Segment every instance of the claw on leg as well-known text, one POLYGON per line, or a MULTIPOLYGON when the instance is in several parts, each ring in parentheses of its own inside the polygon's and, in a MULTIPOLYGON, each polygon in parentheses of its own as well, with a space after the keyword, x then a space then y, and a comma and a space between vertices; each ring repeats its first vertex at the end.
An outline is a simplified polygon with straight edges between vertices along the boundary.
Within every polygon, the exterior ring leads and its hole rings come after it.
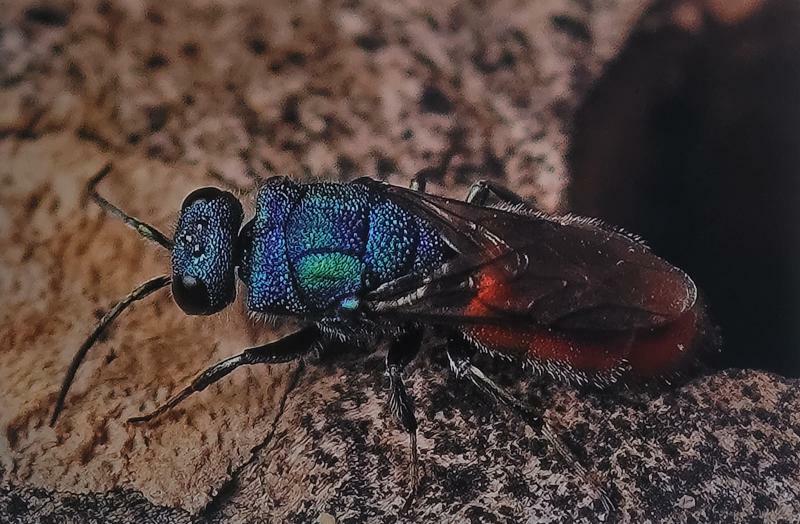
POLYGON ((147 422, 161 415, 167 411, 173 408, 182 401, 191 395, 193 391, 191 387, 187 387, 178 394, 169 399, 167 402, 159 406, 154 410, 144 415, 128 418, 126 422, 132 424, 137 424, 147 422))
POLYGON ((405 511, 409 509, 419 492, 421 484, 419 470, 419 463, 416 431, 408 432, 411 451, 411 488, 402 510, 405 511))

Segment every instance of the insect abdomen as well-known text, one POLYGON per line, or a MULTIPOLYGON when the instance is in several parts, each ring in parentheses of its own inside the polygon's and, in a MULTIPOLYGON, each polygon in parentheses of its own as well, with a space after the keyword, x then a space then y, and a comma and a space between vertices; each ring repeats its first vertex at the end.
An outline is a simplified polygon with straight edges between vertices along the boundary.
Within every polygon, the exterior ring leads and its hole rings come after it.
MULTIPOLYGON (((658 327, 611 331, 585 330, 519 324, 515 325, 477 324, 465 326, 464 332, 482 347, 492 352, 528 362, 561 378, 579 382, 593 381, 601 385, 615 380, 622 374, 640 378, 647 378, 667 374, 680 368, 695 345, 698 334, 698 306, 687 310, 677 318, 658 327)), ((466 314, 472 317, 491 316, 491 304, 511 300, 515 291, 514 286, 494 277, 491 271, 479 273, 477 293, 468 306, 466 314)))

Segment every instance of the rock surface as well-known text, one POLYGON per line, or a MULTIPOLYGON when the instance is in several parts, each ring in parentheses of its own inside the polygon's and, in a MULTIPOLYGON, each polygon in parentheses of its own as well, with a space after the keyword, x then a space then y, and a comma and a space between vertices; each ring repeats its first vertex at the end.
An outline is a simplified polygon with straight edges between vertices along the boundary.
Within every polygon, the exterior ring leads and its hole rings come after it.
POLYGON ((0 269, 0 520, 15 522, 113 521, 236 522, 269 521, 434 521, 713 520, 721 515, 787 521, 800 512, 800 403, 796 382, 754 372, 723 372, 659 393, 589 395, 572 389, 534 384, 501 365, 484 363, 520 396, 543 404, 547 418, 612 495, 619 512, 606 517, 594 490, 555 457, 526 422, 505 414, 450 376, 439 354, 423 354, 408 372, 420 419, 420 453, 425 468, 424 493, 406 509, 408 442, 387 415, 381 351, 367 356, 349 352, 298 365, 241 370, 148 427, 125 426, 124 419, 159 404, 207 365, 279 333, 249 322, 240 304, 212 319, 186 318, 164 293, 132 307, 90 354, 76 381, 59 424, 51 429, 46 421, 68 362, 100 313, 143 280, 167 270, 167 256, 83 199, 84 182, 107 160, 115 161, 115 175, 101 186, 104 196, 169 232, 182 197, 194 187, 222 182, 240 187, 245 199, 260 178, 275 173, 346 178, 366 174, 406 183, 409 174, 435 163, 451 144, 459 154, 439 185, 457 195, 475 178, 493 176, 554 209, 566 179, 563 166, 570 116, 581 96, 621 44, 648 1, 535 2, 482 7, 437 3, 435 9, 410 3, 384 5, 293 3, 264 10, 258 3, 198 4, 193 8, 131 2, 86 4, 13 2, 0 13, 0 269))

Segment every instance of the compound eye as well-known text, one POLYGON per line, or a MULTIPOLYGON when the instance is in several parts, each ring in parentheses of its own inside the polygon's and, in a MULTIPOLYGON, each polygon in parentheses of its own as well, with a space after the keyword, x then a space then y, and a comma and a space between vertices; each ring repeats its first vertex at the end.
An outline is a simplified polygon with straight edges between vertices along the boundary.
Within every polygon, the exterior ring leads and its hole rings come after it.
POLYGON ((195 203, 201 203, 209 202, 216 199, 227 199, 233 197, 230 193, 214 187, 203 187, 191 192, 184 200, 181 207, 182 212, 195 203))
POLYGON ((207 287, 204 282, 197 278, 192 276, 182 275, 176 275, 173 277, 172 288, 173 296, 176 302, 181 309, 188 314, 193 315, 200 315, 209 314, 215 312, 207 287))

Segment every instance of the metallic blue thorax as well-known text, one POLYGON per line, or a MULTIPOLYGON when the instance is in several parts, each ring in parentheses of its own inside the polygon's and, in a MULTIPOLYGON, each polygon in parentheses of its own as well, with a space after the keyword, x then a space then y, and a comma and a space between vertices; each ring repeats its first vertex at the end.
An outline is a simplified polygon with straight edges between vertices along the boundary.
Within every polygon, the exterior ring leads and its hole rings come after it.
POLYGON ((251 311, 279 314, 321 314, 340 308, 352 307, 364 293, 375 289, 382 284, 411 273, 427 274, 444 263, 446 248, 440 237, 425 220, 410 213, 369 187, 358 183, 341 184, 325 183, 298 185, 283 177, 269 180, 258 192, 255 217, 243 227, 239 237, 241 256, 240 276, 248 288, 247 305, 251 311))

